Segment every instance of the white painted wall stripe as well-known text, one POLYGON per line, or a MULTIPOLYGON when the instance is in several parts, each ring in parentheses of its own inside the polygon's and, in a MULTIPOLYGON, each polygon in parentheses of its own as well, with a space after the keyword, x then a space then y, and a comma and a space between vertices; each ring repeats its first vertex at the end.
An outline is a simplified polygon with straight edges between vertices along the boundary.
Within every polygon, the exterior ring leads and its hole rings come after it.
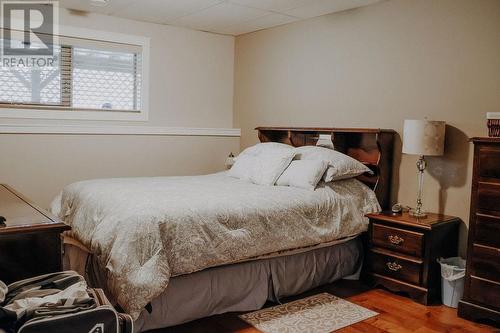
POLYGON ((70 134, 87 135, 150 135, 173 136, 208 136, 231 137, 240 137, 241 133, 241 129, 231 128, 202 128, 180 127, 164 127, 142 126, 121 126, 117 125, 109 126, 93 126, 71 125, 40 125, 0 124, 0 134, 61 134, 66 135, 70 134))

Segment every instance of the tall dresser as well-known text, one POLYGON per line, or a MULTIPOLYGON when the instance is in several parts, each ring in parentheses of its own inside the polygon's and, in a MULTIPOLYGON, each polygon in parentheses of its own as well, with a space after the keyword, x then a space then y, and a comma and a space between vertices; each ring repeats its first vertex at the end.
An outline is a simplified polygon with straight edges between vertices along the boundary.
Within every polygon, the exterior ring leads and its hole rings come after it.
POLYGON ((471 320, 493 320, 500 324, 500 138, 473 138, 474 148, 474 157, 471 204, 467 256, 467 262, 464 295, 458 307, 459 316, 471 320))

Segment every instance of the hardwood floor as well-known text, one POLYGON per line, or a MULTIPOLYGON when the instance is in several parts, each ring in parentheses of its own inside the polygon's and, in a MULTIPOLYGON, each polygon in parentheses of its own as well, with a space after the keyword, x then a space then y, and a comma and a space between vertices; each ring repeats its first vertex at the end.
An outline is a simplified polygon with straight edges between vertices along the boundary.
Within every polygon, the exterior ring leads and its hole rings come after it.
MULTIPOLYGON (((284 300, 289 301, 325 291, 380 313, 380 315, 355 324, 337 331, 339 333, 377 333, 381 332, 402 333, 412 332, 417 333, 431 333, 440 332, 453 333, 457 332, 472 333, 500 333, 500 329, 485 325, 472 322, 459 318, 456 310, 442 305, 426 306, 414 302, 408 298, 397 295, 381 289, 370 290, 355 281, 346 281, 342 280, 334 284, 316 289, 300 296, 284 300)), ((151 333, 260 333, 256 329, 239 319, 237 313, 229 313, 201 319, 179 326, 148 332, 151 333)))

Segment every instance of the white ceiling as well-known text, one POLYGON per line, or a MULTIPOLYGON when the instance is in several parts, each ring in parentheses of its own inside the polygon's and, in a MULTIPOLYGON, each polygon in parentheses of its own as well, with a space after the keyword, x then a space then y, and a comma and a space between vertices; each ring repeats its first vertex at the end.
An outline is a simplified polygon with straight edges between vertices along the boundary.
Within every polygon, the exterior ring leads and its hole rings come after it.
POLYGON ((381 0, 223 0, 109 0, 107 5, 102 7, 92 6, 89 0, 60 0, 61 7, 98 13, 148 22, 181 26, 193 29, 231 35, 238 35, 288 23, 331 13, 368 5, 381 0))

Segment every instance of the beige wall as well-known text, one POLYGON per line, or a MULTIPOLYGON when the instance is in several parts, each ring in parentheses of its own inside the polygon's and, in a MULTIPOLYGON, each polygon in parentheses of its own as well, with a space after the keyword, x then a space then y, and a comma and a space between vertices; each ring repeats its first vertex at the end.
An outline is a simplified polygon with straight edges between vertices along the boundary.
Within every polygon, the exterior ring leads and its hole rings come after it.
MULTIPOLYGON (((46 208, 51 200, 64 185, 78 180, 104 177, 202 174, 223 169, 226 156, 231 152, 239 149, 239 138, 216 137, 67 135, 46 135, 0 134, 0 182, 8 183, 46 208)), ((151 24, 99 15, 72 14, 63 10, 60 24, 151 37, 150 88, 150 118, 148 122, 133 122, 126 125, 146 126, 231 128, 233 123, 233 94, 234 38, 169 26, 151 24)), ((67 121, 18 119, 0 119, 0 124, 72 124, 98 126, 122 124, 126 122, 67 121)))
POLYGON ((239 147, 239 138, 161 136, 85 135, 0 135, 0 151, 3 155, 0 159, 0 182, 9 184, 43 207, 49 207, 50 202, 65 185, 80 180, 113 177, 130 177, 204 174, 223 170, 225 159, 230 151, 237 151, 239 147))
MULTIPOLYGON (((486 134, 485 112, 500 110, 500 0, 389 0, 370 6, 304 21, 237 37, 236 41, 234 125, 242 128, 241 146, 245 147, 257 141, 253 128, 257 125, 363 127, 393 128, 401 134, 404 118, 443 120, 448 123, 446 153, 444 157, 428 158, 429 168, 426 176, 424 204, 426 209, 459 216, 467 222, 470 196, 471 152, 468 137, 486 134)), ((414 205, 416 189, 415 156, 396 156, 396 200, 408 205, 414 205)), ((463 254, 465 233, 462 232, 461 250, 463 254)), ((399 152, 401 143, 399 138, 397 147, 399 152)))

